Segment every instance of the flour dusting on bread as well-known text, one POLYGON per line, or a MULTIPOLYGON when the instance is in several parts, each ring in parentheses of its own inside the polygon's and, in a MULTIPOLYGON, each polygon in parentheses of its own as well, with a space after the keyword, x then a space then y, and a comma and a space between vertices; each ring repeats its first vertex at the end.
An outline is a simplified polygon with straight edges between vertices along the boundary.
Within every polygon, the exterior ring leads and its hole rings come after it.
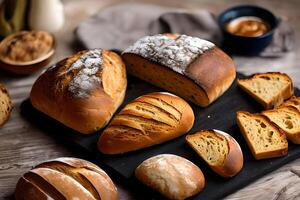
POLYGON ((97 72, 102 68, 103 61, 102 54, 102 50, 100 49, 93 49, 95 50, 90 50, 85 53, 76 60, 67 71, 66 73, 67 73, 73 70, 79 70, 76 76, 70 82, 68 90, 73 93, 76 97, 83 98, 88 97, 89 94, 92 89, 94 89, 95 85, 99 85, 101 84, 101 80, 99 76, 97 76, 97 72))
POLYGON ((145 58, 170 68, 175 71, 181 74, 184 74, 186 69, 197 57, 215 46, 214 44, 208 41, 195 37, 181 35, 175 39, 170 38, 165 35, 160 34, 158 35, 150 36, 146 36, 142 38, 136 42, 131 46, 124 51, 124 53, 131 53, 139 55, 145 58))

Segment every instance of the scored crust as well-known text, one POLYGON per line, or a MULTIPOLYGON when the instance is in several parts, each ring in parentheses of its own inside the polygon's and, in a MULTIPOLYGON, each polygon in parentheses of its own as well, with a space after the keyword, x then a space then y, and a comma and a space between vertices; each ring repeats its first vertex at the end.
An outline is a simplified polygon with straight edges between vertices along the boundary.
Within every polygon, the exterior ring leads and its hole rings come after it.
POLYGON ((35 167, 20 178, 16 187, 15 196, 17 200, 22 199, 31 199, 35 200, 42 199, 69 199, 106 200, 114 200, 118 199, 118 195, 117 190, 113 182, 105 172, 97 166, 87 161, 75 158, 57 158, 59 159, 50 160, 40 164, 35 167))
POLYGON ((137 98, 126 105, 113 119, 101 135, 98 142, 98 149, 105 154, 119 154, 144 148, 170 140, 186 133, 192 128, 194 121, 194 114, 192 109, 189 104, 179 97, 168 93, 161 93, 157 92, 144 95, 137 98))
POLYGON ((55 65, 51 67, 37 79, 32 88, 30 97, 32 105, 37 109, 42 112, 59 121, 65 125, 84 134, 92 133, 105 126, 109 121, 116 110, 123 101, 125 95, 127 83, 125 66, 121 58, 113 52, 99 49, 82 51, 59 62, 55 65))

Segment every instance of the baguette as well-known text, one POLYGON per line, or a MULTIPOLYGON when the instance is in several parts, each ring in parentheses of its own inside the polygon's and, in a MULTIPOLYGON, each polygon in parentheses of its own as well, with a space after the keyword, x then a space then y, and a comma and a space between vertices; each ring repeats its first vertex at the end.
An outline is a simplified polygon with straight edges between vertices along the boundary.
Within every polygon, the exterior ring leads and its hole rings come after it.
POLYGON ((189 104, 179 97, 169 93, 151 93, 139 97, 126 105, 112 120, 108 126, 101 135, 98 142, 98 149, 105 154, 118 154, 136 150, 159 144, 180 136, 188 132, 192 128, 194 121, 194 114, 192 109, 189 104))

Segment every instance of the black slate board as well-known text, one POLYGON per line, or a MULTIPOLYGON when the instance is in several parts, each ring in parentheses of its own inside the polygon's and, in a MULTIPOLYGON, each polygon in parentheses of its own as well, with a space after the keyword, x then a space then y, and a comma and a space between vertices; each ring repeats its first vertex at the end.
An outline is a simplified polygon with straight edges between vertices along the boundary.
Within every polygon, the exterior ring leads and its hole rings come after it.
MULTIPOLYGON (((152 156, 164 153, 170 153, 182 156, 192 161, 202 169, 206 179, 206 185, 204 190, 200 194, 190 199, 218 199, 227 195, 246 185, 264 175, 295 159, 300 157, 300 148, 296 145, 289 143, 289 153, 286 157, 256 161, 251 154, 250 151, 240 133, 236 124, 235 113, 241 110, 253 112, 261 112, 261 107, 254 100, 238 88, 235 81, 229 90, 213 104, 206 108, 201 108, 192 104, 195 115, 195 125, 189 133, 193 133, 201 129, 218 129, 226 132, 232 135, 238 142, 243 150, 244 158, 244 166, 241 172, 236 176, 230 179, 225 179, 220 177, 211 171, 207 166, 185 142, 184 136, 165 143, 142 150, 121 155, 113 156, 107 156, 103 155, 96 150, 96 143, 101 132, 90 135, 82 135, 66 127, 54 120, 34 109, 28 100, 23 102, 21 108, 21 113, 25 118, 44 132, 52 135, 62 141, 74 144, 74 148, 80 147, 88 151, 94 159, 104 165, 109 169, 125 178, 134 187, 136 191, 142 191, 144 198, 155 199, 163 199, 160 195, 139 183, 133 176, 134 169, 144 160, 152 156)), ((130 76, 128 79, 128 87, 125 101, 120 109, 131 100, 141 95, 151 92, 162 90, 136 78, 130 76)), ((300 97, 300 90, 296 89, 295 94, 300 97)), ((238 78, 243 78, 243 74, 238 74, 238 78)))

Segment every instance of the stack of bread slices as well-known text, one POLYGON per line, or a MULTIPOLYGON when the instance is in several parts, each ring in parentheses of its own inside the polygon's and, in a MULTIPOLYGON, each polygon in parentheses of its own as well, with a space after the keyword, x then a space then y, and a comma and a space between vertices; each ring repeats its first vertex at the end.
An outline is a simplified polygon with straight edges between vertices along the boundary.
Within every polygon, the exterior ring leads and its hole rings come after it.
POLYGON ((282 156, 287 154, 288 148, 288 144, 287 140, 295 144, 300 144, 300 97, 293 96, 293 85, 291 79, 285 74, 272 72, 272 73, 254 74, 251 78, 238 81, 238 85, 261 104, 264 108, 269 109, 260 113, 254 114, 242 111, 237 112, 237 123, 253 155, 257 159, 261 159, 282 156))

